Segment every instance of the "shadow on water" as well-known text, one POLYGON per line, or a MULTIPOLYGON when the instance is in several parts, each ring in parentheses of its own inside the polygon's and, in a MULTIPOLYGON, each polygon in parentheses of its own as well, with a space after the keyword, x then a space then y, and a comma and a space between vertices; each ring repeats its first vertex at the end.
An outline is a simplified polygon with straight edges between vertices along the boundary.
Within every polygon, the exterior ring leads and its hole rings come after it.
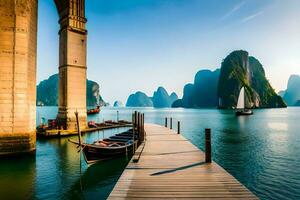
POLYGON ((32 155, 21 155, 17 157, 7 158, 1 158, 0 161, 0 199, 10 200, 21 199, 33 199, 35 191, 36 171, 35 172, 36 166, 36 158, 34 154, 32 155))
MULTIPOLYGON (((109 195, 114 186, 124 170, 128 163, 130 158, 123 157, 103 162, 94 163, 93 165, 84 166, 88 168, 81 174, 81 178, 79 177, 70 188, 64 195, 66 199, 106 199, 109 195)), ((81 162, 84 162, 83 157, 81 162)))

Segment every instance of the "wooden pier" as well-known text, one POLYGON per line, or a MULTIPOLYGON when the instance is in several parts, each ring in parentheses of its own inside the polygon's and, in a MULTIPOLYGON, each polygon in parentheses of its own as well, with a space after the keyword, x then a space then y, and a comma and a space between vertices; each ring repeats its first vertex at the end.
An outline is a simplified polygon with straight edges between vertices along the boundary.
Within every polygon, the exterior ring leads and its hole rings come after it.
POLYGON ((177 132, 164 127, 152 124, 145 124, 146 140, 138 149, 121 176, 110 195, 108 199, 163 199, 161 198, 176 199, 182 198, 187 199, 195 198, 210 199, 259 199, 215 162, 209 163, 205 163, 205 154, 187 140, 177 132))
MULTIPOLYGON (((78 134, 77 130, 67 130, 49 129, 51 130, 43 129, 38 129, 37 132, 37 137, 40 138, 62 137, 67 136, 78 135, 78 134)), ((110 129, 121 128, 132 127, 132 123, 131 122, 123 121, 123 120, 119 122, 114 122, 110 121, 110 122, 103 123, 103 126, 96 127, 94 128, 90 128, 88 127, 81 130, 82 135, 83 134, 99 131, 110 129)))

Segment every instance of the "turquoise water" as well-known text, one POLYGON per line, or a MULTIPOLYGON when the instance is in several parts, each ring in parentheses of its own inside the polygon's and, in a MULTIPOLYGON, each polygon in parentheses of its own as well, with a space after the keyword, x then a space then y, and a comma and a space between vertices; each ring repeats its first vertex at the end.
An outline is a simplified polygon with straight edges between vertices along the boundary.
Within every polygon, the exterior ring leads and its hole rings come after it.
MULTIPOLYGON (((300 199, 300 108, 290 108, 286 109, 278 109, 256 110, 254 115, 249 117, 236 117, 232 111, 224 111, 212 109, 137 109, 146 115, 144 121, 164 125, 164 117, 173 117, 174 128, 176 128, 177 120, 181 121, 182 134, 199 148, 203 150, 204 138, 204 128, 212 128, 213 159, 259 197, 263 199, 300 199)), ((115 184, 127 163, 129 158, 125 158, 87 166, 85 162, 81 159, 81 174, 80 170, 80 157, 73 145, 67 142, 68 137, 59 139, 38 140, 36 155, 17 159, 0 159, 0 198, 6 199, 102 199, 107 197, 115 184)), ((89 118, 98 121, 110 119, 117 119, 117 110, 119 111, 120 119, 131 120, 132 109, 124 108, 116 109, 112 108, 104 108, 100 114, 89 118)), ((88 143, 96 139, 112 135, 125 129, 116 129, 88 134, 84 138, 88 143)), ((37 117, 55 118, 57 107, 43 107, 37 109, 37 117)))

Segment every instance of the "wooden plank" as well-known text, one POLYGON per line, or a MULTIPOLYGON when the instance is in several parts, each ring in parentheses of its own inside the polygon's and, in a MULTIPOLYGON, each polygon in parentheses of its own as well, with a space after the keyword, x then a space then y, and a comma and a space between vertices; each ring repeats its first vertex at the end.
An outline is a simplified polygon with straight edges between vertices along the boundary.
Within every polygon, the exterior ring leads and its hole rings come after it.
POLYGON ((152 124, 145 124, 146 136, 146 140, 145 144, 139 147, 134 157, 140 156, 139 162, 130 161, 111 193, 108 199, 162 199, 160 198, 169 199, 251 199, 259 199, 215 162, 209 163, 205 163, 205 154, 183 137, 174 131, 164 127, 152 124))

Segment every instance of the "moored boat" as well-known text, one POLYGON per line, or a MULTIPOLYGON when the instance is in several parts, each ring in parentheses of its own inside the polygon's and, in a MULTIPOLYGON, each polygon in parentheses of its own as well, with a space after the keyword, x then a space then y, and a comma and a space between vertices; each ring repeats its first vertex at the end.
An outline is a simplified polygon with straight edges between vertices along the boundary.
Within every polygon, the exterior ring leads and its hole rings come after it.
POLYGON ((98 114, 100 111, 101 110, 99 105, 95 108, 87 110, 87 115, 96 114, 98 114))
MULTIPOLYGON (((113 159, 117 157, 124 156, 127 154, 131 153, 133 150, 134 141, 133 137, 138 140, 137 135, 133 136, 133 134, 128 131, 127 131, 105 139, 96 141, 91 144, 81 143, 81 146, 84 157, 87 163, 89 164, 100 161, 111 159, 113 159)), ((75 144, 80 145, 80 143, 75 141, 69 140, 71 142, 75 144)))

